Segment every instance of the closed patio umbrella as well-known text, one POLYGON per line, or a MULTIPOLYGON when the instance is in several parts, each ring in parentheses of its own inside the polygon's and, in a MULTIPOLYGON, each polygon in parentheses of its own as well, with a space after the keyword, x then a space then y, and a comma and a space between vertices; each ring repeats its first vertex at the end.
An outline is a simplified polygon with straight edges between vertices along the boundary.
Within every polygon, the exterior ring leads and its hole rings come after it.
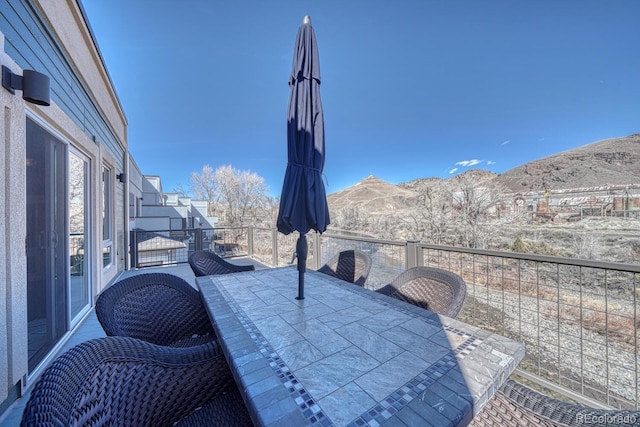
POLYGON ((288 153, 288 161, 281 194, 280 206, 277 221, 277 229, 286 235, 297 230, 300 234, 296 246, 296 252, 298 260, 299 284, 298 299, 304 299, 304 275, 308 250, 305 234, 313 229, 322 234, 330 222, 329 214, 322 174, 325 160, 324 119, 319 89, 320 83, 319 59, 315 34, 307 15, 298 31, 295 44, 292 71, 289 79, 290 93, 288 112, 287 147, 288 153))

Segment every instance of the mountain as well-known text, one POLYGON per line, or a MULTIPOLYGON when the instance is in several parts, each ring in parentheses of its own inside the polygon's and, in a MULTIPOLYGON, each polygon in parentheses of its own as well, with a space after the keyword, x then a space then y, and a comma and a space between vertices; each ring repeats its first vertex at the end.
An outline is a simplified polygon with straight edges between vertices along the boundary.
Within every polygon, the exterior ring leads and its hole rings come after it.
POLYGON ((514 192, 537 191, 606 186, 611 185, 640 184, 640 133, 625 137, 609 139, 596 142, 527 163, 499 174, 479 169, 470 170, 450 178, 422 178, 395 185, 371 176, 346 189, 327 195, 329 205, 332 211, 356 207, 364 210, 370 214, 381 214, 413 207, 416 202, 418 188, 425 185, 441 184, 455 184, 459 180, 470 178, 479 185, 486 186, 493 185, 514 192))
POLYGON ((501 185, 514 192, 523 192, 533 190, 539 191, 547 189, 552 190, 615 185, 636 184, 640 183, 640 134, 635 134, 626 137, 609 139, 589 144, 524 164, 509 170, 496 177, 495 183, 501 185))
POLYGON ((328 195, 327 197, 328 203, 331 209, 357 208, 364 210, 370 214, 381 213, 404 208, 415 205, 417 194, 413 191, 405 189, 382 180, 373 176, 370 176, 348 188, 328 195))

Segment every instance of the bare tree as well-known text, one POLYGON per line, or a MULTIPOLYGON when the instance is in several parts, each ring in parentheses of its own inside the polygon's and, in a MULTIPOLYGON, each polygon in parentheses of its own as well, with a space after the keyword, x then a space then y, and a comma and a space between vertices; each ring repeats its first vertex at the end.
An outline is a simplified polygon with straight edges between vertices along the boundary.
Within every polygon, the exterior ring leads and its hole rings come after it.
POLYGON ((214 174, 214 179, 216 194, 215 202, 217 210, 221 212, 226 224, 232 226, 239 226, 246 222, 254 223, 259 221, 267 206, 267 198, 266 193, 268 189, 263 178, 256 174, 248 171, 240 171, 229 165, 218 167, 214 174))
POLYGON ((442 244, 445 238, 451 219, 452 206, 450 193, 443 187, 442 183, 423 184, 417 189, 418 195, 416 209, 406 217, 414 224, 414 235, 422 241, 434 244, 442 244))
POLYGON ((208 202, 207 211, 207 216, 214 217, 214 204, 216 192, 215 187, 214 172, 210 165, 205 165, 202 169, 202 173, 193 172, 191 176, 191 189, 198 199, 205 200, 208 202))
POLYGON ((265 200, 264 215, 260 217, 263 218, 264 225, 268 227, 273 227, 276 223, 279 209, 280 201, 280 197, 273 197, 267 196, 265 200))
POLYGON ((230 165, 221 166, 214 171, 209 165, 204 165, 201 174, 194 172, 191 177, 192 192, 198 197, 208 202, 208 216, 217 216, 224 225, 231 226, 240 226, 249 223, 253 224, 261 222, 271 217, 274 201, 267 196, 268 189, 263 178, 256 174, 248 171, 242 171, 235 169, 230 165))
POLYGON ((353 207, 346 207, 331 213, 332 223, 332 227, 344 230, 359 231, 364 231, 369 223, 369 219, 364 211, 360 207, 357 206, 353 207))
POLYGON ((594 233, 573 233, 572 236, 571 248, 575 257, 586 259, 600 259, 603 251, 604 243, 601 237, 594 233))
POLYGON ((176 193, 181 196, 186 197, 189 195, 189 191, 182 185, 184 184, 178 184, 173 188, 173 192, 176 193))
MULTIPOLYGON (((372 229, 369 230, 370 233, 376 235, 378 238, 390 240, 395 240, 404 238, 408 238, 406 235, 411 233, 405 229, 404 235, 406 236, 402 237, 404 224, 399 221, 397 216, 388 215, 386 216, 379 216, 372 223, 372 229)), ((412 239, 415 236, 411 236, 412 239)))
POLYGON ((493 184, 486 185, 482 180, 478 180, 473 174, 464 174, 459 176, 450 189, 452 208, 453 206, 451 221, 453 227, 450 231, 454 233, 458 244, 468 247, 479 248, 488 248, 494 235, 499 234, 497 229, 503 229, 506 225, 520 222, 527 213, 513 207, 513 202, 507 192, 503 188, 497 187, 493 184))

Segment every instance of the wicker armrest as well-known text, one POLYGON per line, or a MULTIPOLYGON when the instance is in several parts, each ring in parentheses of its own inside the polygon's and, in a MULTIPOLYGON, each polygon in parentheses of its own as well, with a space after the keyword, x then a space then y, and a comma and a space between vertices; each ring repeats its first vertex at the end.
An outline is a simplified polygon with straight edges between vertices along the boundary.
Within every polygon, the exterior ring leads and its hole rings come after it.
POLYGON ((197 277, 211 275, 235 273, 255 270, 254 265, 239 265, 228 262, 214 253, 207 251, 196 251, 189 256, 188 261, 192 270, 197 277))

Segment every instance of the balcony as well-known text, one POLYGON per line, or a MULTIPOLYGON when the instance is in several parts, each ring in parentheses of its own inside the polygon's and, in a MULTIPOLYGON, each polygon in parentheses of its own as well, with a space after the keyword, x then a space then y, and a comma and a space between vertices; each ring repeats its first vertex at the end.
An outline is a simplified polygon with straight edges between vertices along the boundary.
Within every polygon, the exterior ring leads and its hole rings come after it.
MULTIPOLYGON (((635 265, 516 253, 430 245, 413 242, 389 241, 327 233, 309 235, 309 268, 317 269, 334 254, 347 248, 367 252, 374 262, 366 286, 370 289, 379 289, 406 268, 421 265, 442 268, 460 275, 467 284, 467 298, 458 319, 526 344, 526 354, 516 373, 518 379, 557 398, 598 408, 615 408, 639 411, 640 360, 638 356, 638 298, 640 290, 640 265, 635 265)), ((152 236, 179 241, 185 244, 158 251, 143 251, 149 231, 132 231, 131 241, 137 244, 131 251, 131 266, 153 266, 124 272, 123 276, 142 273, 157 269, 180 276, 194 284, 194 277, 187 263, 188 254, 195 250, 208 249, 226 257, 234 257, 234 262, 255 264, 257 269, 281 266, 291 263, 297 236, 285 236, 272 229, 244 227, 240 228, 187 229, 179 236, 169 230, 154 231, 152 236)), ((92 311, 70 337, 62 351, 82 341, 104 335, 92 311)), ((19 421, 24 399, 20 399, 5 416, 19 421)))
MULTIPOLYGON (((382 287, 403 270, 418 265, 442 268, 460 275, 468 285, 467 297, 459 319, 468 323, 526 344, 526 357, 519 365, 518 374, 523 381, 534 384, 557 397, 595 407, 639 410, 640 370, 638 331, 640 320, 638 310, 640 291, 640 265, 615 263, 508 252, 428 245, 417 242, 388 241, 327 233, 309 235, 309 268, 317 269, 334 254, 345 249, 356 249, 368 253, 374 261, 366 286, 374 290, 382 287)), ((189 237, 184 255, 172 257, 176 264, 186 263, 189 251, 200 249, 209 249, 225 256, 244 256, 270 267, 282 266, 291 262, 297 236, 285 236, 272 229, 247 227, 186 230, 189 237)), ((147 258, 145 263, 154 264, 154 260, 147 258)), ((132 259, 132 266, 140 261, 132 259)), ((169 231, 157 233, 169 235, 169 231)))

